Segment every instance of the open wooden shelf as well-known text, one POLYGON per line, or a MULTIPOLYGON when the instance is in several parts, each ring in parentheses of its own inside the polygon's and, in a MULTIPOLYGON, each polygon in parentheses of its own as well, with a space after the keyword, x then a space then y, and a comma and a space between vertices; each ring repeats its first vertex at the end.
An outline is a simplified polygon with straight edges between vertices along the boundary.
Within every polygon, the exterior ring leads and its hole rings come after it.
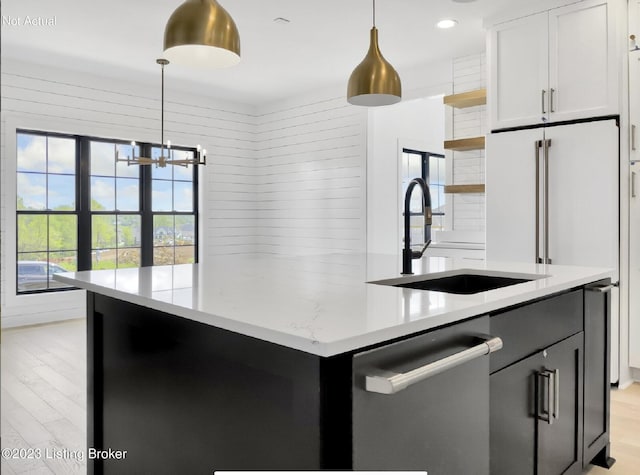
POLYGON ((480 136, 478 137, 474 137, 461 139, 449 140, 445 140, 444 145, 445 150, 461 151, 476 150, 485 148, 485 136, 480 136))
POLYGON ((486 104, 486 89, 481 89, 450 95, 444 96, 443 101, 445 105, 457 108, 466 108, 486 104))
POLYGON ((445 193, 485 193, 485 184, 465 184, 463 185, 447 185, 443 188, 445 193))

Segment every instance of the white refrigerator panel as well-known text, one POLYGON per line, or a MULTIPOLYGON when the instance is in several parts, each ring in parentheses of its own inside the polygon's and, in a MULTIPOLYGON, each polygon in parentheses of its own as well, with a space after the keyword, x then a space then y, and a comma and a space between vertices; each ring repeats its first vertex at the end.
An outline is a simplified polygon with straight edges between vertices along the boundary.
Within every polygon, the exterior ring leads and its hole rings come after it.
POLYGON ((536 141, 541 140, 544 132, 540 129, 531 129, 487 135, 486 144, 486 172, 485 176, 486 206, 486 254, 487 260, 536 262, 535 242, 535 198, 536 194, 535 181, 535 167, 536 141))
MULTIPOLYGON (((609 120, 546 128, 544 137, 551 140, 549 151, 549 254, 552 264, 571 265, 585 265, 618 269, 619 229, 619 172, 618 129, 614 120, 609 120)), ((614 281, 620 279, 616 272, 614 281)))
POLYGON ((486 182, 486 212, 487 220, 486 241, 487 259, 532 262, 543 255, 545 235, 548 235, 549 257, 554 264, 597 266, 618 269, 619 225, 618 201, 619 197, 618 179, 619 173, 618 128, 614 120, 609 120, 491 134, 487 137, 486 182), (548 188, 549 230, 545 233, 544 206, 544 152, 535 142, 550 139, 548 155, 549 179, 548 188), (539 191, 536 196, 536 153, 539 154, 539 191), (539 247, 536 249, 536 220, 539 230, 539 247))

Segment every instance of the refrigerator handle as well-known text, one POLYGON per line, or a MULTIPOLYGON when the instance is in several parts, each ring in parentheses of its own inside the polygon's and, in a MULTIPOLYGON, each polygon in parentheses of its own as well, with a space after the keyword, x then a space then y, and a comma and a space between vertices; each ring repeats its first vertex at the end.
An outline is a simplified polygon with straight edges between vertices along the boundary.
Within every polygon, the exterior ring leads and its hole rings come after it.
POLYGON ((535 263, 542 263, 542 259, 540 256, 540 149, 542 146, 542 141, 538 140, 534 142, 535 148, 535 255, 535 263))
POLYGON ((551 139, 544 139, 544 151, 543 155, 544 163, 544 232, 544 264, 552 264, 552 261, 549 257, 549 149, 551 145, 551 139))

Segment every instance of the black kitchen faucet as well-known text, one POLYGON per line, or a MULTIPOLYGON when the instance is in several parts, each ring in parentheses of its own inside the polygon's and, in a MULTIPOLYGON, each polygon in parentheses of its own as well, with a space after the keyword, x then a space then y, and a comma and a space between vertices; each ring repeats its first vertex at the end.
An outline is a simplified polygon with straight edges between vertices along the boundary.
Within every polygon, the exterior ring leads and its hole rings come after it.
MULTIPOLYGON (((425 243, 423 247, 420 251, 415 251, 411 249, 410 234, 410 200, 413 189, 417 184, 422 189, 424 210, 425 225, 431 227, 432 221, 431 196, 428 185, 422 178, 413 178, 409 184, 405 193, 404 208, 404 242, 403 257, 402 274, 413 274, 412 269, 412 260, 421 258, 424 252, 431 242, 429 238, 425 243)), ((426 234, 430 237, 430 232, 426 234)))

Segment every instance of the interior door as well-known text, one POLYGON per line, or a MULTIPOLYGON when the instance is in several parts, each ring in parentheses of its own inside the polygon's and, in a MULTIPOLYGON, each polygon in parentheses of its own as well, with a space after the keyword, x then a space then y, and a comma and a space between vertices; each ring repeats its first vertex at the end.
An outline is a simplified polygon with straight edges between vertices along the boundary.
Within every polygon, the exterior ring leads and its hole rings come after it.
POLYGON ((543 132, 540 128, 510 132, 490 134, 487 138, 486 149, 486 233, 486 255, 488 260, 503 260, 535 263, 537 258, 536 241, 536 154, 542 153, 535 143, 543 138, 543 132))

